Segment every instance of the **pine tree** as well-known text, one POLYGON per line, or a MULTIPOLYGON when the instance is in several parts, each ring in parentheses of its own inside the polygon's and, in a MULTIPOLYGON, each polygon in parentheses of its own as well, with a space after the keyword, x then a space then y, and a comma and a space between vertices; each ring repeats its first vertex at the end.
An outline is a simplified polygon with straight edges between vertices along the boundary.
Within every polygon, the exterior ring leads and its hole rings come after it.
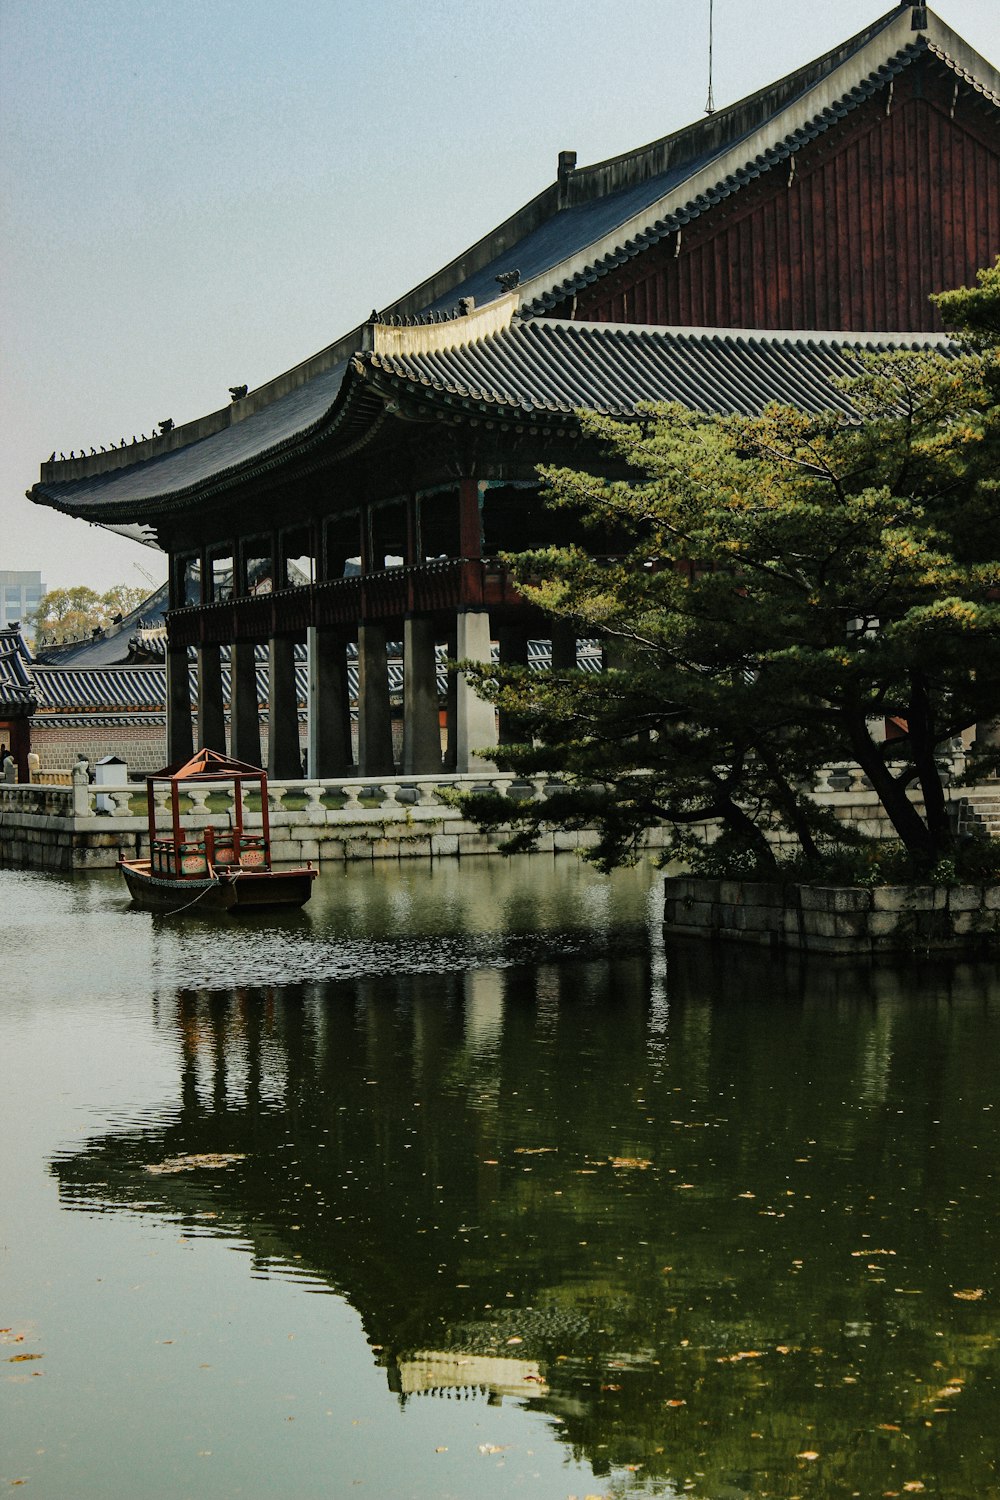
MULTIPOLYGON (((807 795, 819 766, 846 759, 860 764, 918 871, 928 872, 952 847, 942 759, 957 736, 1000 715, 1000 261, 979 275, 979 285, 940 297, 944 317, 960 327, 960 353, 899 352, 859 357, 857 373, 843 384, 857 419, 772 406, 757 418, 699 415, 679 406, 650 407, 634 423, 584 415, 586 435, 609 449, 633 477, 613 481, 565 469, 544 471, 549 505, 570 510, 596 529, 612 525, 627 542, 622 557, 597 559, 578 547, 553 548, 508 559, 522 592, 551 616, 605 646, 608 671, 533 673, 515 666, 474 672, 479 690, 521 726, 522 742, 492 752, 499 767, 528 774, 557 773, 566 789, 549 802, 521 805, 511 848, 529 844, 543 822, 599 828, 598 861, 610 865, 632 857, 644 829, 666 823, 683 849, 685 828, 708 817, 720 819, 733 866, 772 867, 774 829, 793 831, 805 855, 814 858, 836 834, 827 814, 807 795)), ((483 825, 510 821, 508 800, 476 798, 466 805, 483 825)), ((969 779, 991 768, 998 754, 982 734, 970 757, 969 779)))

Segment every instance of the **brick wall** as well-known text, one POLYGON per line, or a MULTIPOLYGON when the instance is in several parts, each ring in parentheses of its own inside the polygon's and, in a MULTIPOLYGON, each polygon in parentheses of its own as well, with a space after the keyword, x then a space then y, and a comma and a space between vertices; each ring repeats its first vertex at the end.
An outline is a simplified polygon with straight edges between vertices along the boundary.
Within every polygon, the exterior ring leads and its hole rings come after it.
POLYGON ((166 762, 166 732, 164 724, 150 724, 64 727, 48 726, 36 719, 31 725, 31 748, 39 755, 42 771, 71 767, 79 754, 86 755, 92 766, 106 755, 115 755, 126 761, 130 772, 144 774, 159 770, 166 762))

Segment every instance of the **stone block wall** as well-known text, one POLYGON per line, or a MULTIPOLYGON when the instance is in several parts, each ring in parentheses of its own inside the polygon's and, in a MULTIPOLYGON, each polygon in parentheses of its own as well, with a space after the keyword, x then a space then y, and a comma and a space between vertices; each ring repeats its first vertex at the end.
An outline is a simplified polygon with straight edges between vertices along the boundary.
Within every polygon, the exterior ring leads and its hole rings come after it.
POLYGON ((164 724, 140 724, 101 726, 46 726, 43 716, 32 720, 31 748, 39 755, 42 771, 65 769, 72 766, 79 752, 87 757, 92 767, 105 756, 115 755, 126 761, 130 773, 144 775, 161 769, 166 761, 166 732, 164 724))
POLYGON ((958 886, 825 887, 689 877, 667 878, 664 890, 664 925, 668 934, 791 948, 808 952, 849 955, 1000 947, 1000 885, 958 886))

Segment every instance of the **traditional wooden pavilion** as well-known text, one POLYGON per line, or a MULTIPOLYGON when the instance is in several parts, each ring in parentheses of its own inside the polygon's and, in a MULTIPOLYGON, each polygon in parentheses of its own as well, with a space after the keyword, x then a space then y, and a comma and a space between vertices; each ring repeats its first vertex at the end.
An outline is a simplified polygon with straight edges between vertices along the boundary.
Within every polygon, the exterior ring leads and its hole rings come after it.
MULTIPOLYGON (((300 756, 294 682, 295 642, 308 642, 309 773, 343 775, 351 768, 346 647, 357 643, 360 774, 393 773, 386 643, 404 647, 404 773, 435 774, 443 768, 434 650, 443 643, 455 657, 488 660, 493 641, 507 660, 525 659, 528 638, 552 634, 515 592, 496 556, 503 550, 568 539, 567 524, 538 503, 538 463, 601 464, 581 438, 577 410, 586 407, 629 418, 643 400, 673 399, 697 410, 756 412, 772 398, 813 410, 845 405, 830 381, 848 370, 850 349, 944 344, 930 293, 967 283, 1000 253, 1000 74, 926 6, 903 3, 831 52, 741 102, 627 155, 584 169, 562 151, 555 183, 432 278, 311 359, 205 418, 127 447, 44 465, 30 498, 99 524, 132 529, 169 552, 168 751, 178 761, 192 751, 187 647, 198 649, 196 720, 200 744, 226 751, 220 647, 232 648, 231 754, 255 763, 260 751, 254 648, 266 641, 269 655, 270 773, 297 775, 300 756)), ((458 677, 449 693, 447 766, 465 771, 498 734, 492 713, 458 677)), ((575 642, 555 639, 553 661, 575 661, 575 642)), ((587 544, 615 551, 613 531, 587 544)))

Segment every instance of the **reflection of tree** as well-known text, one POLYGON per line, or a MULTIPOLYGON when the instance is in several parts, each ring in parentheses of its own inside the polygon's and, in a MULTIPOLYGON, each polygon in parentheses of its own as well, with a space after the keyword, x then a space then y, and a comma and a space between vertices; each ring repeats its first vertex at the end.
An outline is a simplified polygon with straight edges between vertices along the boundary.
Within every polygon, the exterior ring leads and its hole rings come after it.
POLYGON ((244 1239, 259 1270, 308 1275, 351 1299, 400 1398, 464 1383, 501 1394, 523 1388, 562 1422, 566 1440, 601 1472, 626 1461, 714 1494, 786 1493, 801 1451, 820 1451, 826 1493, 879 1493, 920 1478, 931 1490, 938 1462, 946 1462, 948 1496, 983 1496, 993 1482, 980 1447, 996 1365, 997 1316, 989 1299, 956 1300, 954 1291, 981 1288, 996 1251, 986 1128, 994 1098, 997 969, 819 971, 760 955, 729 956, 690 946, 669 955, 666 1010, 649 1011, 650 966, 641 952, 454 975, 422 974, 237 992, 181 992, 175 1009, 181 1056, 179 1103, 166 1122, 115 1132, 55 1165, 66 1204, 143 1207, 244 1239), (246 1159, 221 1171, 152 1177, 143 1168, 177 1155, 243 1153, 246 1159), (942 1428, 957 1459, 938 1460, 942 1428))

